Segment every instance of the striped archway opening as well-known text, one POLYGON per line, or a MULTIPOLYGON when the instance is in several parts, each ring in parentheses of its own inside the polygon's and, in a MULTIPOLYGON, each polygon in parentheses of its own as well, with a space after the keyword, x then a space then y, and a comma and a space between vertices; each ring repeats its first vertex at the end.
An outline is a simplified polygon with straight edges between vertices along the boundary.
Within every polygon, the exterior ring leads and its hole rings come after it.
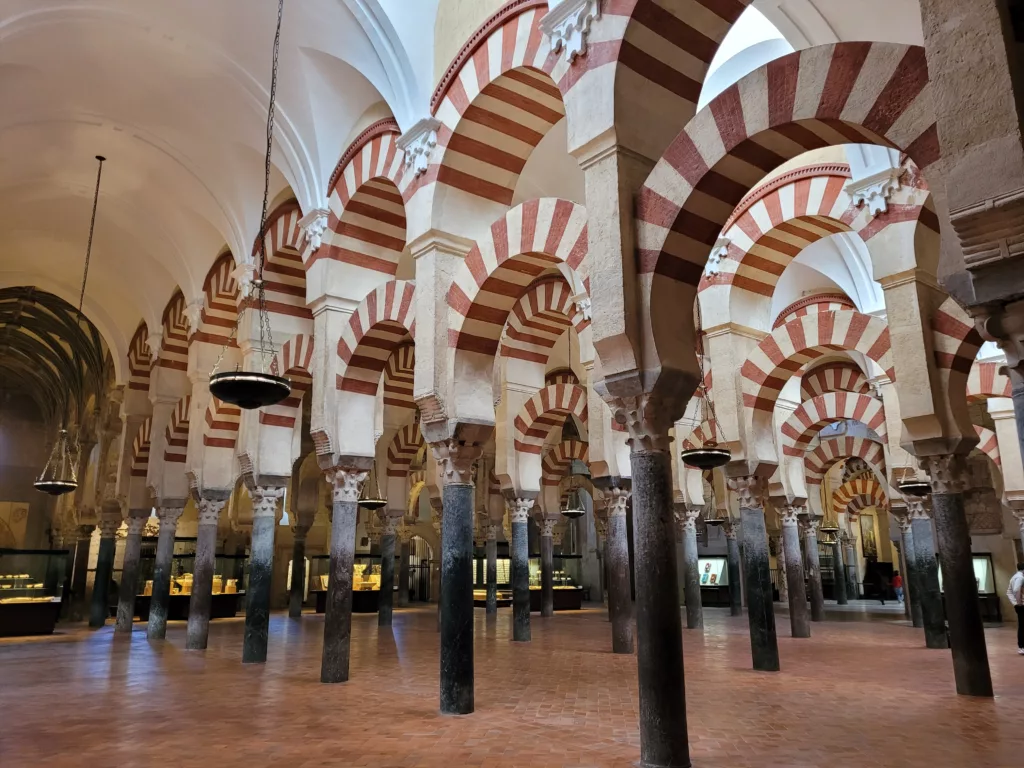
POLYGON ((542 470, 541 486, 558 486, 569 470, 573 461, 588 463, 589 447, 587 443, 579 440, 565 440, 553 446, 543 454, 541 466, 542 470))
POLYGON ((785 308, 779 313, 772 326, 773 330, 792 320, 811 314, 823 312, 849 310, 857 311, 857 307, 848 297, 843 294, 826 293, 806 297, 794 302, 785 308))
POLYGON ((180 289, 176 289, 164 310, 162 318, 162 333, 161 348, 157 365, 161 368, 183 372, 187 371, 188 361, 188 325, 185 314, 186 304, 185 299, 180 289))
POLYGON ((232 331, 237 321, 239 306, 240 291, 234 276, 235 264, 230 252, 225 252, 218 257, 208 272, 204 282, 204 300, 197 330, 193 329, 191 340, 222 346, 227 345, 237 347, 237 340, 232 337, 232 331))
POLYGON ((191 395, 185 395, 177 403, 166 428, 164 461, 172 463, 185 463, 187 458, 190 417, 191 395))
MULTIPOLYGON (((264 245, 267 258, 264 270, 267 309, 269 313, 312 320, 311 310, 306 306, 306 274, 301 255, 303 236, 299 224, 302 214, 298 203, 293 200, 279 205, 269 216, 264 232, 264 245)), ((254 247, 253 258, 258 258, 258 248, 254 247)))
POLYGON ((425 444, 417 421, 413 420, 399 429, 390 443, 387 452, 388 459, 387 470, 387 476, 391 477, 404 478, 409 475, 411 466, 418 453, 425 444))
POLYGON ((543 277, 533 283, 514 305, 502 334, 500 349, 502 355, 512 358, 547 364, 553 347, 562 334, 571 326, 580 334, 590 323, 578 309, 573 299, 573 293, 568 283, 560 276, 543 277))
POLYGON ((978 402, 994 397, 1012 398, 1012 386, 1008 376, 1000 370, 1004 367, 1002 363, 982 361, 974 361, 968 376, 967 393, 968 402, 978 402))
POLYGON ((864 438, 848 437, 823 439, 815 449, 806 453, 804 460, 806 486, 820 486, 825 475, 835 463, 852 458, 860 458, 874 471, 877 477, 886 478, 886 468, 884 448, 880 443, 864 438))
POLYGON ((150 415, 141 423, 132 443, 132 455, 130 471, 131 476, 140 478, 144 481, 147 476, 149 459, 152 419, 150 415))
POLYGON ((990 458, 998 469, 1002 467, 997 435, 993 431, 983 427, 975 425, 974 428, 978 437, 978 441, 977 449, 990 458))
POLYGON ((413 411, 416 407, 413 396, 414 386, 415 346, 412 342, 400 344, 388 357, 384 370, 384 405, 413 411))
POLYGON ((203 441, 204 447, 214 449, 226 449, 233 456, 239 432, 241 419, 241 409, 237 406, 222 401, 212 396, 205 414, 205 427, 203 433, 203 441))
POLYGON ((291 391, 288 397, 276 404, 259 409, 259 424, 269 427, 277 427, 287 430, 289 437, 297 422, 301 419, 303 400, 308 397, 312 387, 311 365, 314 349, 314 339, 310 336, 299 334, 287 340, 283 345, 279 356, 281 368, 291 383, 291 391))
POLYGON ((546 440, 553 430, 561 427, 567 415, 574 415, 584 426, 587 421, 587 391, 580 386, 560 384, 542 388, 526 401, 514 421, 514 447, 517 452, 540 455, 546 440))
POLYGON ((932 315, 931 322, 934 359, 946 398, 935 407, 949 410, 955 422, 962 442, 973 443, 976 437, 967 405, 970 374, 983 341, 968 315, 952 297, 948 297, 932 315))
POLYGON ((364 395, 375 396, 387 361, 399 346, 410 343, 414 337, 414 306, 415 284, 411 281, 389 281, 368 294, 352 314, 348 323, 343 329, 337 348, 340 363, 336 377, 336 388, 341 391, 364 395))
POLYGON ((129 389, 144 392, 149 392, 151 370, 153 365, 153 358, 147 343, 148 329, 144 321, 139 324, 129 344, 128 355, 129 389))
POLYGON ((802 403, 780 427, 783 455, 798 457, 804 455, 811 441, 823 427, 834 422, 850 420, 860 422, 876 433, 884 443, 887 434, 883 401, 870 396, 839 391, 821 395, 802 403))
POLYGON ((885 490, 875 477, 857 477, 842 484, 834 491, 832 501, 832 509, 835 514, 850 511, 855 513, 872 506, 882 510, 888 510, 888 500, 885 490))
POLYGON ((547 372, 545 375, 545 386, 560 384, 579 384, 579 379, 575 372, 568 368, 558 368, 547 372))
POLYGON ((852 362, 828 362, 819 366, 813 367, 801 377, 801 401, 806 401, 827 393, 840 391, 864 395, 870 395, 872 391, 866 376, 860 367, 852 362))
POLYGON ((718 443, 718 435, 716 423, 709 420, 705 420, 696 426, 690 434, 683 439, 682 444, 684 450, 689 450, 699 448, 711 442, 718 443))

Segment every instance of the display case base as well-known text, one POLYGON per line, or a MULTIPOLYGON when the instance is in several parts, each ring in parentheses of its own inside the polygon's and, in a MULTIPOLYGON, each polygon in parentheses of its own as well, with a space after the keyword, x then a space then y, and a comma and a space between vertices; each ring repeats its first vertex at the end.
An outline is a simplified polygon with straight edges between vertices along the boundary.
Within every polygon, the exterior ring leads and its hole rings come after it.
MULTIPOLYGON (((234 617, 238 614, 245 592, 216 594, 211 596, 211 619, 229 618, 234 617)), ((178 595, 171 595, 168 608, 168 620, 188 620, 191 595, 178 595)), ((136 597, 136 616, 142 621, 148 621, 152 596, 146 595, 141 595, 136 597)))
POLYGON ((0 603, 0 637, 10 637, 52 634, 59 615, 61 605, 59 601, 53 602, 19 603, 0 603))
MULTIPOLYGON (((553 607, 555 611, 578 610, 582 609, 582 599, 583 591, 580 587, 571 589, 553 589, 553 607)), ((531 612, 541 612, 541 589, 530 589, 530 608, 531 612)))

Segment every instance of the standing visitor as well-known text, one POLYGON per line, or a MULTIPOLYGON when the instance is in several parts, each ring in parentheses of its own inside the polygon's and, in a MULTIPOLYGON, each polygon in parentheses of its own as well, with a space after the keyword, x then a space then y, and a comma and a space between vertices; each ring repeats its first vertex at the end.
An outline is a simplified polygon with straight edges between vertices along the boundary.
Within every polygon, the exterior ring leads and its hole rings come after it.
POLYGON ((1024 656, 1024 563, 1017 563, 1017 571, 1011 578, 1007 591, 1007 597, 1013 606, 1017 617, 1018 626, 1017 633, 1018 653, 1024 656))
POLYGON ((895 571, 891 584, 895 593, 898 602, 902 604, 904 599, 903 588, 903 581, 899 572, 895 571))

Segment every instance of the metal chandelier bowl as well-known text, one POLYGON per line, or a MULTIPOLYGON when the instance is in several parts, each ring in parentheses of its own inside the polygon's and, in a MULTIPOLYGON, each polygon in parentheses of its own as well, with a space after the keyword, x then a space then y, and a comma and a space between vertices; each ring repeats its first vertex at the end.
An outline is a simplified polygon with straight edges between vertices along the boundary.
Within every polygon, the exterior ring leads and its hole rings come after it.
POLYGON ((902 494, 917 497, 923 497, 928 496, 931 492, 931 484, 927 481, 914 478, 898 482, 897 487, 902 494))
POLYGON ((211 394, 220 400, 237 406, 247 411, 276 404, 288 397, 291 392, 291 383, 287 378, 266 373, 235 370, 215 374, 210 377, 209 387, 211 394))
POLYGON ((723 466, 731 460, 731 450, 719 446, 715 443, 709 442, 700 447, 683 450, 680 455, 683 462, 689 467, 701 470, 711 470, 723 466))
POLYGON ((71 450, 67 429, 60 429, 50 456, 40 476, 34 483, 34 487, 41 492, 56 496, 62 495, 76 490, 78 486, 75 465, 75 458, 71 450))

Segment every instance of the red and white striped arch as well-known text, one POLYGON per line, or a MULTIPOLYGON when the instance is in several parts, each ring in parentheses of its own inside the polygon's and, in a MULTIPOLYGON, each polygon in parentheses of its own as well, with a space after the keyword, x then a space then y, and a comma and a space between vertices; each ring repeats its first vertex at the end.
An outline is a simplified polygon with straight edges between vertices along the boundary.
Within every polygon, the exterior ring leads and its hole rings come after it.
POLYGON ((161 343, 161 350, 157 365, 163 368, 181 371, 187 371, 188 361, 188 326, 185 314, 186 303, 181 290, 177 289, 166 306, 162 318, 162 327, 163 337, 161 343))
POLYGON ((414 387, 415 345, 411 343, 404 343, 397 347, 388 358, 384 370, 384 388, 383 395, 384 405, 409 410, 415 409, 415 402, 413 396, 414 387))
POLYGON ((239 298, 239 289, 234 277, 235 263, 230 253, 226 252, 218 257, 208 272, 204 282, 204 302, 198 330, 194 329, 191 339, 221 346, 226 345, 237 346, 236 340, 231 338, 231 332, 237 321, 239 298))
POLYGON ((438 133, 438 164, 430 168, 417 184, 424 185, 433 181, 466 194, 506 206, 511 204, 517 180, 529 156, 553 125, 566 115, 561 93, 549 74, 558 58, 550 55, 548 41, 541 31, 539 22, 546 12, 545 4, 517 1, 508 5, 488 20, 457 56, 442 78, 432 100, 433 114, 442 123, 438 133))
POLYGON ((399 127, 392 119, 373 124, 345 152, 333 177, 328 200, 328 225, 321 246, 310 260, 330 259, 391 277, 395 275, 401 255, 406 245, 406 214, 403 196, 403 155, 397 146, 399 127))
POLYGON ((572 299, 574 293, 562 276, 548 278, 542 278, 533 284, 514 306, 510 314, 502 336, 501 353, 509 357, 547 364, 553 346, 571 324, 580 334, 590 323, 578 309, 572 299))
POLYGON ((424 444, 418 422, 414 420, 397 431, 388 448, 388 455, 387 476, 392 477, 405 478, 409 473, 411 465, 417 454, 424 444))
POLYGON ((880 477, 886 477, 886 470, 884 447, 879 443, 868 439, 848 436, 848 437, 823 439, 814 450, 807 453, 804 460, 806 485, 820 485, 826 473, 836 462, 851 458, 862 458, 880 477))
POLYGON ((128 386, 130 390, 149 392, 150 376, 153 360, 147 343, 148 331, 145 321, 140 323, 131 340, 128 351, 128 365, 129 377, 128 386))
POLYGON ((762 340, 741 368, 742 389, 744 406, 753 410, 769 413, 773 410, 780 391, 788 379, 813 360, 834 351, 857 351, 872 359, 884 370, 891 380, 896 380, 891 357, 889 332, 886 323, 878 318, 849 310, 845 311, 816 313, 795 319, 776 329, 762 340))
POLYGON ((289 396, 277 404, 263 408, 259 413, 259 424, 271 427, 279 427, 286 430, 293 430, 296 423, 301 417, 303 400, 312 389, 312 379, 310 369, 314 348, 314 340, 311 336, 295 335, 283 344, 280 356, 280 367, 284 375, 289 378, 292 387, 289 396))
POLYGON ((870 395, 872 391, 865 374, 855 363, 837 362, 829 362, 813 368, 801 377, 801 400, 805 401, 830 392, 842 391, 857 394, 870 395))
POLYGON ((188 449, 189 423, 191 400, 191 395, 185 395, 177 403, 166 428, 166 443, 164 457, 164 462, 177 463, 185 463, 188 449))
POLYGON ((241 420, 241 409, 234 405, 223 402, 212 396, 205 415, 205 426, 203 434, 203 443, 205 447, 227 449, 233 452, 236 446, 241 420))
POLYGON ((340 363, 336 377, 336 389, 367 395, 376 395, 381 375, 389 358, 396 348, 414 338, 414 307, 415 285, 412 281, 389 281, 368 294, 352 314, 338 343, 340 363))
POLYGON ((847 512, 857 513, 868 507, 874 506, 880 510, 888 510, 888 500, 885 490, 874 476, 861 476, 848 481, 837 488, 833 495, 833 510, 835 514, 847 512))
POLYGON ((536 279, 562 262, 578 272, 584 281, 587 277, 584 261, 587 250, 586 210, 570 201, 553 198, 542 198, 528 201, 514 208, 490 227, 490 235, 476 244, 456 271, 447 299, 453 311, 452 327, 449 334, 449 347, 494 357, 497 352, 502 331, 514 306, 536 279))
POLYGON ((843 294, 818 294, 813 296, 806 297, 794 302, 782 310, 773 324, 773 330, 791 320, 806 316, 806 315, 832 311, 851 310, 857 311, 856 304, 843 294))
POLYGON ((1012 397, 1012 387, 1008 376, 1000 372, 1003 363, 975 361, 972 366, 968 376, 967 395, 969 402, 975 402, 994 397, 1012 397))
POLYGON ((588 463, 589 447, 586 442, 575 440, 565 440, 553 446, 543 454, 541 486, 558 486, 569 470, 573 461, 588 463))
POLYGON ((709 420, 705 420, 694 428, 692 432, 682 440, 682 445, 684 450, 689 450, 702 447, 709 443, 718 443, 717 428, 716 423, 709 420))
POLYGON ((545 386, 560 384, 570 384, 574 385, 579 384, 579 379, 571 369, 567 368, 559 368, 547 372, 545 375, 545 386))
POLYGON ((523 406, 514 421, 514 446, 516 450, 525 453, 541 455, 544 443, 553 429, 561 427, 567 415, 572 414, 585 424, 587 420, 587 391, 578 386, 561 384, 545 387, 533 395, 523 406))
POLYGON ((979 440, 977 448, 989 457, 997 467, 1001 468, 1001 458, 997 436, 993 431, 983 427, 975 425, 974 428, 979 440))
MULTIPOLYGON (((764 175, 795 156, 815 148, 852 143, 871 143, 902 148, 923 171, 940 156, 924 52, 918 47, 881 43, 839 43, 809 48, 767 63, 724 91, 691 120, 663 154, 640 191, 637 202, 638 265, 643 321, 653 339, 653 348, 644 356, 652 365, 689 370, 693 351, 682 341, 677 325, 658 316, 666 302, 688 307, 700 281, 710 253, 733 210, 764 175)), ((625 372, 606 370, 606 376, 625 372)))
MULTIPOLYGON (((302 231, 299 225, 301 211, 297 201, 289 201, 279 206, 269 215, 264 236, 264 243, 267 259, 263 271, 268 313, 312 319, 312 313, 306 305, 306 276, 301 257, 302 245, 302 231)), ((255 247, 253 256, 257 259, 257 251, 255 247)))
POLYGON ((884 441, 886 437, 885 411, 881 400, 866 395, 849 393, 840 391, 818 396, 801 404, 781 426, 783 455, 798 457, 804 455, 810 442, 823 427, 836 421, 849 420, 859 421, 874 431, 884 441))
POLYGON ((948 371, 960 378, 964 379, 964 392, 966 392, 968 375, 974 365, 977 354, 983 342, 966 312, 960 307, 952 297, 948 297, 932 316, 932 325, 935 363, 941 371, 948 371))
POLYGON ((141 477, 144 481, 147 476, 149 460, 152 423, 151 415, 143 421, 134 437, 132 445, 132 456, 130 473, 132 477, 141 477))

